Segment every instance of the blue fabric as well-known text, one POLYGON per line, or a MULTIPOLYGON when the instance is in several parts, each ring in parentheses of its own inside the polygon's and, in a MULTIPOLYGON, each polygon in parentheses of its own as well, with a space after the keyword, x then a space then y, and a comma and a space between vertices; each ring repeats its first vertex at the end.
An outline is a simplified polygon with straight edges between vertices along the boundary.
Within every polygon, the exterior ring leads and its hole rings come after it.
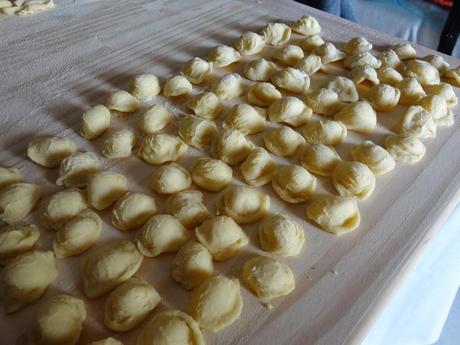
POLYGON ((329 13, 333 15, 341 17, 352 21, 356 21, 355 13, 351 4, 349 0, 297 0, 297 1, 307 5, 321 10, 329 13))

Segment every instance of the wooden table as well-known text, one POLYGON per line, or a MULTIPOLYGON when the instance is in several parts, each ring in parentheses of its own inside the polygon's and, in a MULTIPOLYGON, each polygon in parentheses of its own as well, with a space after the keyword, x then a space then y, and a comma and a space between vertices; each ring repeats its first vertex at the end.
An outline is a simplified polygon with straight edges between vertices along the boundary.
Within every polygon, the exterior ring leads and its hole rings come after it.
MULTIPOLYGON (((322 37, 339 45, 355 36, 365 36, 379 51, 401 40, 287 0, 234 1, 204 0, 183 1, 111 0, 57 1, 55 10, 28 18, 12 18, 0 20, 0 148, 0 164, 19 167, 25 180, 40 183, 48 194, 55 189, 56 170, 42 169, 25 158, 25 150, 30 137, 39 134, 51 134, 69 137, 77 143, 79 150, 98 151, 103 139, 88 143, 77 134, 81 113, 91 105, 104 102, 109 91, 127 87, 133 75, 150 71, 162 77, 177 72, 185 61, 194 56, 205 56, 209 49, 219 44, 231 44, 244 30, 258 30, 271 20, 289 21, 307 13, 317 17, 323 29, 322 37)), ((243 295, 245 305, 241 319, 229 328, 215 335, 206 333, 208 344, 308 344, 323 345, 358 344, 406 273, 459 200, 460 174, 460 122, 458 118, 452 127, 439 129, 437 138, 427 141, 427 154, 421 162, 413 166, 398 165, 392 173, 378 178, 376 191, 368 201, 360 203, 362 223, 358 230, 340 238, 323 232, 304 220, 305 205, 289 207, 278 201, 268 187, 264 189, 272 195, 274 210, 288 212, 304 225, 307 238, 306 248, 299 257, 286 260, 296 273, 297 289, 286 298, 273 302, 274 308, 269 310, 244 288, 243 295)), ((12 344, 30 325, 37 307, 45 298, 59 292, 69 292, 82 297, 78 267, 81 257, 74 257, 59 261, 59 278, 41 300, 11 315, 0 314, 1 344, 12 344)), ((155 285, 163 299, 163 305, 184 309, 189 294, 171 280, 169 267, 172 255, 165 255, 154 259, 146 259, 139 274, 155 285)), ((148 192, 148 177, 153 169, 135 158, 114 162, 104 161, 104 165, 129 176, 131 190, 148 192)), ((80 345, 109 334, 101 322, 104 297, 88 303, 88 316, 80 345)), ((220 274, 238 275, 242 262, 254 253, 258 254, 255 225, 246 227, 253 243, 241 256, 216 266, 220 274)), ((109 212, 102 214, 106 222, 102 242, 112 238, 130 238, 132 234, 122 234, 109 226, 109 212)), ((43 230, 39 248, 48 248, 54 235, 43 230)), ((133 344, 137 330, 120 337, 127 344, 133 344)), ((418 56, 423 56, 433 52, 427 48, 417 47, 418 56)), ((444 56, 455 67, 460 61, 444 56)), ((36 211, 29 221, 37 221, 36 211)))

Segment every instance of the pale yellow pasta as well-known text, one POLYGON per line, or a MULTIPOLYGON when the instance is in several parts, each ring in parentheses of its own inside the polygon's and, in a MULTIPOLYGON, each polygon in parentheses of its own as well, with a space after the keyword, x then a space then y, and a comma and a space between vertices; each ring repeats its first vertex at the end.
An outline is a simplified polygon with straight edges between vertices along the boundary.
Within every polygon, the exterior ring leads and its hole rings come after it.
POLYGON ((242 103, 234 106, 226 117, 223 123, 224 126, 235 129, 245 135, 258 133, 262 131, 266 128, 266 115, 267 111, 263 108, 252 106, 248 104, 242 103))
POLYGON ((367 101, 359 101, 353 103, 347 104, 337 113, 335 114, 334 118, 342 123, 350 130, 366 134, 370 133, 376 128, 377 118, 375 110, 372 107, 367 101))
POLYGON ((359 144, 352 147, 351 151, 351 155, 354 160, 362 163, 368 166, 371 171, 376 175, 381 175, 389 172, 394 169, 395 165, 395 161, 388 151, 387 151, 382 147, 376 144, 371 141, 366 140, 359 144))
POLYGON ((92 139, 97 137, 101 135, 110 127, 111 114, 108 108, 103 105, 97 105, 83 113, 80 131, 81 136, 87 139, 92 139))
POLYGON ((294 67, 304 72, 310 76, 314 75, 314 74, 320 70, 322 66, 322 62, 321 57, 317 55, 311 54, 304 58, 299 61, 294 67))
POLYGON ((196 236, 199 242, 207 248, 215 260, 222 261, 230 258, 239 253, 242 247, 246 246, 249 242, 249 238, 243 230, 231 217, 225 216, 217 216, 203 222, 200 226, 196 228, 196 236))
POLYGON ((360 53, 356 55, 349 56, 345 58, 343 63, 346 68, 352 69, 361 66, 368 66, 376 69, 382 66, 382 62, 374 56, 368 52, 363 52, 365 53, 360 53))
POLYGON ((71 187, 85 187, 91 174, 99 170, 101 165, 96 155, 90 152, 75 152, 62 161, 59 167, 58 174, 59 176, 56 181, 56 184, 60 186, 71 187))
POLYGON ((405 66, 405 71, 406 77, 415 78, 420 84, 425 85, 430 85, 439 84, 440 78, 439 71, 433 66, 429 63, 421 60, 414 59, 408 61, 405 66))
POLYGON ((146 162, 152 165, 160 165, 164 163, 178 160, 185 152, 188 147, 179 137, 163 133, 158 133, 144 138, 138 150, 138 155, 146 162))
POLYGON ((193 164, 191 171, 191 176, 194 183, 200 187, 208 191, 214 192, 220 190, 231 182, 233 174, 232 168, 224 162, 220 160, 214 159, 207 157, 203 157, 196 160, 193 164))
POLYGON ((128 92, 124 90, 118 90, 111 93, 106 103, 106 107, 110 110, 117 111, 123 113, 131 113, 136 111, 139 107, 139 103, 137 99, 133 95, 128 92))
POLYGON ((240 165, 240 170, 246 183, 252 186, 257 187, 261 186, 270 182, 273 171, 276 169, 276 162, 270 155, 267 151, 262 148, 258 147, 251 152, 244 162, 240 165))
POLYGON ((177 75, 166 81, 163 88, 163 95, 169 98, 175 97, 184 96, 191 94, 193 87, 189 80, 183 76, 177 75))
POLYGON ((40 236, 40 232, 35 225, 27 225, 11 225, 3 228, 0 234, 0 264, 4 264, 8 260, 20 254, 24 253, 33 249, 38 240, 40 236))
POLYGON ((449 70, 450 66, 448 62, 443 59, 440 55, 435 54, 431 54, 422 58, 422 60, 426 61, 429 63, 438 70, 439 74, 441 77, 445 75, 445 73, 449 70))
POLYGON ((428 96, 421 99, 420 104, 425 110, 429 112, 437 126, 449 126, 453 125, 454 121, 452 111, 448 106, 446 100, 442 96, 434 95, 432 96, 428 96))
POLYGON ((291 31, 290 27, 283 23, 269 23, 262 31, 262 35, 263 35, 267 44, 274 46, 278 46, 286 44, 289 40, 291 36, 291 31))
POLYGON ((359 199, 364 200, 368 198, 371 195, 375 188, 375 176, 368 166, 362 163, 354 161, 340 161, 336 166, 332 174, 332 181, 335 188, 340 195, 345 196, 353 196, 359 199))
POLYGON ((337 164, 341 159, 340 157, 334 148, 323 144, 306 144, 300 158, 300 164, 306 169, 312 173, 321 176, 330 176, 334 169, 337 164))
POLYGON ((450 84, 451 84, 457 87, 460 87, 460 66, 458 66, 458 67, 454 69, 450 69, 446 71, 444 76, 450 84))
POLYGON ((0 166, 0 189, 8 185, 13 183, 20 182, 21 180, 21 175, 19 169, 15 168, 10 168, 2 166, 0 166))
POLYGON ((309 52, 320 46, 326 42, 319 36, 320 35, 315 34, 302 39, 297 44, 305 51, 309 52))
POLYGON ((265 82, 257 82, 252 85, 248 90, 247 96, 248 102, 254 105, 259 106, 265 107, 270 105, 276 101, 282 98, 282 95, 273 84, 265 82))
POLYGON ((173 116, 171 111, 164 106, 158 104, 151 107, 141 115, 139 122, 139 127, 145 135, 151 135, 155 133, 160 131, 170 124, 173 120, 173 116))
POLYGON ((291 164, 279 167, 272 173, 272 188, 282 200, 292 204, 304 202, 310 199, 316 188, 317 179, 304 168, 300 166, 291 164))
POLYGON ((392 86, 396 86, 399 82, 403 80, 402 76, 398 71, 391 67, 383 67, 379 69, 378 69, 377 73, 381 83, 387 84, 392 86))
POLYGON ((282 126, 266 132, 263 138, 264 144, 267 150, 279 156, 290 156, 294 154, 298 149, 301 145, 305 143, 305 139, 297 132, 291 128, 286 126, 282 126))
POLYGON ((322 144, 332 146, 342 143, 345 138, 347 134, 347 129, 343 122, 324 119, 321 120, 313 121, 309 123, 302 128, 302 134, 306 141, 311 144, 322 144))
POLYGON ((182 74, 193 84, 199 84, 203 82, 208 79, 211 75, 213 71, 213 62, 208 62, 198 57, 195 57, 188 61, 185 65, 182 70, 182 74))
POLYGON ((357 54, 369 52, 373 47, 374 46, 363 37, 354 37, 344 45, 344 51, 349 55, 357 55, 357 54))
POLYGON ((0 190, 0 220, 8 224, 13 224, 17 223, 27 216, 35 206, 42 195, 42 191, 40 186, 34 184, 18 182, 8 185, 0 190))
POLYGON ((378 72, 373 68, 369 66, 359 66, 354 68, 349 72, 349 76, 352 81, 356 84, 358 85, 367 80, 368 81, 374 85, 378 85, 380 82, 378 75, 378 72))
POLYGON ((321 32, 321 28, 318 22, 315 17, 309 15, 305 15, 301 17, 301 18, 294 22, 292 22, 290 26, 292 30, 293 31, 300 34, 307 36, 317 35, 321 32))
POLYGON ((264 37, 254 32, 247 31, 240 36, 235 43, 235 49, 242 55, 253 55, 257 54, 262 51, 265 46, 266 42, 264 37))
POLYGON ((216 136, 212 142, 211 147, 211 152, 214 157, 219 159, 230 165, 235 165, 241 163, 249 154, 254 146, 252 142, 245 137, 242 133, 235 129, 231 128, 224 127, 220 133, 216 136))
POLYGON ((416 58, 416 52, 414 48, 408 43, 403 43, 396 45, 391 48, 398 56, 401 60, 411 59, 416 58))
POLYGON ((276 70, 276 64, 270 61, 266 60, 262 58, 255 60, 249 61, 244 67, 244 74, 249 80, 256 81, 269 81, 271 76, 276 70))
POLYGON ((407 135, 412 135, 419 138, 432 138, 436 136, 436 125, 430 113, 421 106, 410 106, 406 111, 403 116, 399 125, 399 133, 407 135))
POLYGON ((389 67, 395 69, 399 68, 400 67, 402 62, 400 58, 397 53, 394 50, 390 49, 380 53, 379 58, 382 63, 382 67, 389 67))
POLYGON ((187 107, 193 111, 195 115, 204 119, 210 120, 215 118, 219 116, 222 110, 222 104, 219 98, 221 96, 219 93, 219 88, 213 91, 217 93, 206 91, 199 94, 194 97, 187 102, 187 107))
POLYGON ((128 129, 120 129, 110 134, 103 144, 102 153, 105 157, 110 159, 123 158, 129 157, 136 142, 136 138, 134 132, 128 129))
POLYGON ((186 228, 193 229, 211 216, 204 203, 204 195, 200 191, 194 190, 186 190, 170 196, 167 200, 166 205, 166 212, 176 217, 186 228))
POLYGON ((340 235, 354 230, 360 225, 360 215, 357 203, 355 199, 351 197, 333 196, 329 196, 327 197, 323 197, 313 200, 308 206, 306 212, 307 217, 318 225, 324 230, 333 234, 340 235))
POLYGON ((199 149, 202 149, 208 146, 211 142, 213 138, 217 135, 218 131, 216 124, 213 121, 204 119, 193 115, 182 115, 179 121, 178 129, 178 133, 180 137, 186 144, 199 149))
POLYGON ((266 215, 270 207, 270 197, 266 194, 259 191, 251 187, 240 185, 229 185, 222 193, 217 203, 217 215, 225 215, 231 217, 239 224, 246 224, 258 221, 266 215))
POLYGON ((401 95, 401 91, 394 87, 383 83, 379 83, 381 84, 373 86, 366 94, 365 97, 370 103, 376 111, 385 112, 390 111, 394 109, 398 103, 401 95))
POLYGON ((116 332, 126 332, 134 328, 144 321, 160 302, 161 298, 155 288, 143 280, 135 277, 132 277, 113 290, 106 299, 104 306, 104 323, 107 328, 116 332))
POLYGON ((56 136, 40 136, 32 139, 29 143, 27 150, 27 156, 34 162, 44 167, 50 168, 54 168, 58 167, 63 159, 76 151, 76 146, 70 139, 56 136))
POLYGON ((160 82, 158 77, 152 74, 143 74, 135 77, 133 82, 132 89, 132 95, 140 101, 149 101, 154 97, 160 94, 161 90, 160 82))
POLYGON ((304 71, 294 68, 288 67, 272 74, 271 78, 271 82, 275 85, 282 89, 292 92, 297 93, 303 93, 307 92, 310 86, 310 79, 308 75, 304 71))
POLYGON ((92 342, 86 345, 123 345, 123 343, 111 337, 109 337, 96 341, 92 342))
POLYGON ((355 85, 353 81, 345 77, 338 76, 333 78, 327 85, 327 89, 334 91, 338 96, 339 102, 357 102, 359 99, 359 95, 355 85))
POLYGON ((386 149, 392 156, 395 160, 402 163, 411 164, 418 162, 422 159, 426 152, 426 147, 419 139, 414 136, 408 135, 388 135, 385 140, 386 149))
POLYGON ((300 126, 304 124, 308 121, 312 114, 312 110, 304 104, 301 100, 296 97, 291 96, 287 96, 276 101, 269 106, 268 110, 268 114, 270 121, 280 123, 284 123, 296 127, 300 126))
POLYGON ((331 116, 339 110, 342 105, 338 94, 334 90, 322 88, 308 94, 305 98, 305 104, 312 109, 313 112, 319 114, 326 116, 331 116))
POLYGON ((346 56, 346 54, 342 52, 342 51, 338 49, 331 42, 327 42, 314 49, 313 53, 321 57, 322 63, 322 64, 326 64, 337 61, 343 60, 346 56))
POLYGON ((125 231, 137 228, 143 225, 150 218, 157 213, 157 206, 154 198, 146 194, 134 192, 128 192, 115 203, 112 212, 112 225, 117 229, 125 231))
POLYGON ((18 310, 40 298, 45 292, 49 285, 54 281, 57 276, 57 268, 53 251, 40 251, 36 250, 24 253, 8 261, 3 270, 1 275, 2 285, 2 297, 6 312, 10 313, 18 310))
POLYGON ((243 82, 243 78, 237 73, 231 73, 223 76, 213 85, 212 89, 215 94, 222 100, 228 100, 233 99, 242 95, 245 91, 245 87, 243 82))
POLYGON ((288 66, 292 66, 295 64, 304 57, 304 54, 303 49, 296 45, 288 45, 286 46, 278 49, 273 53, 272 58, 288 66))
POLYGON ((209 61, 213 63, 216 67, 225 67, 239 61, 241 57, 240 53, 232 47, 226 46, 219 46, 214 48, 211 52, 208 57, 209 61))
POLYGON ((458 99, 451 85, 446 83, 440 83, 436 85, 426 85, 425 84, 424 89, 428 96, 432 96, 437 95, 443 97, 446 101, 449 108, 455 107, 458 103, 458 99))
POLYGON ((82 266, 83 290, 87 298, 97 298, 109 292, 119 285, 133 276, 139 268, 143 261, 143 257, 134 244, 130 241, 115 240, 117 241, 102 245, 90 252, 90 254, 83 259, 82 266))
POLYGON ((111 171, 101 171, 93 174, 89 179, 86 191, 86 197, 89 205, 97 210, 101 210, 105 209, 114 203, 124 195, 127 191, 127 180, 125 176, 111 171))
POLYGON ((172 163, 165 165, 163 165, 155 169, 151 177, 151 181, 150 185, 152 189, 156 192, 160 194, 172 194, 177 193, 186 189, 190 187, 192 181, 189 172, 184 168, 180 165, 176 163, 172 163))

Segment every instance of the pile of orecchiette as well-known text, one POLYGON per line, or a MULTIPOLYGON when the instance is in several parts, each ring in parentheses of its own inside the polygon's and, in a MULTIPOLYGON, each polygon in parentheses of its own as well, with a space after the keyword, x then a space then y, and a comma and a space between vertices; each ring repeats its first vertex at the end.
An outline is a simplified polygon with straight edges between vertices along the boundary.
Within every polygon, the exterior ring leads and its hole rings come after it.
MULTIPOLYGON (((89 152, 79 152, 71 139, 42 135, 31 140, 26 154, 32 161, 46 168, 58 168, 57 185, 65 187, 41 202, 40 223, 43 228, 55 231, 53 251, 33 250, 40 234, 36 226, 20 223, 41 199, 40 186, 23 182, 17 168, 0 168, 0 219, 10 225, 0 233, 0 260, 5 266, 2 272, 3 298, 7 312, 13 312, 38 299, 57 276, 56 260, 80 254, 93 246, 101 235, 102 222, 97 212, 112 207, 112 225, 122 231, 137 230, 134 240, 120 240, 94 248, 82 262, 83 293, 90 299, 106 295, 103 322, 112 331, 127 332, 143 322, 162 299, 152 286, 135 275, 144 258, 175 252, 172 268, 172 278, 191 292, 187 313, 176 310, 159 311, 144 325, 136 344, 204 344, 201 329, 216 331, 236 322, 243 306, 239 280, 214 274, 214 262, 234 257, 250 240, 241 225, 259 221, 259 245, 269 255, 252 257, 242 267, 241 280, 250 291, 265 301, 289 294, 295 287, 294 272, 277 258, 298 255, 305 241, 304 232, 299 223, 285 215, 270 213, 270 196, 256 188, 269 184, 282 201, 290 204, 307 203, 306 217, 327 232, 341 234, 356 229, 361 221, 357 202, 371 196, 376 183, 376 176, 394 170, 395 162, 414 163, 423 157, 426 149, 421 139, 434 137, 438 126, 453 125, 452 107, 458 103, 451 84, 460 86, 460 69, 451 70, 441 56, 431 55, 419 60, 410 44, 396 45, 374 57, 371 45, 365 38, 354 38, 339 49, 319 36, 321 29, 315 17, 305 16, 290 24, 271 23, 259 33, 245 32, 233 45, 213 48, 206 60, 198 57, 187 62, 180 73, 161 83, 156 75, 146 74, 135 77, 130 91, 119 90, 112 93, 104 105, 97 105, 83 113, 80 134, 89 141, 107 132, 113 116, 138 116, 138 135, 133 128, 118 129, 106 136, 101 152, 108 159, 131 157, 133 150, 144 162, 155 166, 149 185, 155 193, 169 195, 161 215, 153 196, 129 191, 127 177, 102 168, 98 156, 89 152), (404 104, 404 114, 394 133, 386 137, 383 147, 367 139, 352 146, 350 153, 353 160, 343 160, 334 147, 343 142, 349 130, 366 135, 374 131, 377 124, 377 112, 388 112, 404 104), (326 75, 331 66, 340 67, 346 76, 331 75, 322 88, 315 88, 311 78, 316 73, 326 75), (176 163, 190 147, 202 151, 189 170, 176 163), (317 179, 330 179, 336 195, 316 196, 317 179), (199 189, 219 193, 215 215, 208 210, 204 195, 199 189), (173 114, 167 103, 184 105, 192 114, 173 114), (238 164, 245 183, 233 183, 233 166, 238 164), (298 164, 279 164, 273 155, 297 160, 298 164), (230 64, 233 72, 243 59, 242 73, 224 73, 230 64), (251 136, 258 133, 265 148, 258 147, 251 136), (262 52, 271 51, 271 60, 262 58, 262 52), (166 131, 174 123, 176 135, 166 131), (155 102, 163 96, 166 103, 155 102)), ((78 341, 86 314, 83 300, 67 295, 58 295, 44 302, 37 313, 34 327, 27 333, 31 343, 68 345, 78 341)), ((92 344, 120 344, 109 338, 92 344)))

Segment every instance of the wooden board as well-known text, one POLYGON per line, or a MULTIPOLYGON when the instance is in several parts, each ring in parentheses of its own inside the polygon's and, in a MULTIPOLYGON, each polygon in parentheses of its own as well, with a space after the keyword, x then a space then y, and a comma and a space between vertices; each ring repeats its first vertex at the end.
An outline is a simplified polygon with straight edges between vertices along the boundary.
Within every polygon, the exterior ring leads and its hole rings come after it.
MULTIPOLYGON (((79 121, 82 111, 93 105, 104 102, 109 91, 127 87, 133 75, 148 72, 164 77, 177 72, 185 61, 194 56, 205 56, 209 49, 219 44, 231 44, 244 30, 258 30, 271 20, 289 21, 307 12, 317 17, 323 29, 322 37, 339 45, 355 36, 365 36, 380 50, 401 40, 337 18, 290 1, 222 1, 200 0, 186 1, 108 0, 64 1, 56 1, 56 10, 28 18, 9 18, 0 21, 0 105, 0 164, 19 167, 25 180, 42 184, 47 194, 55 190, 56 171, 41 168, 26 159, 25 150, 31 135, 48 134, 66 136, 74 140, 80 150, 100 151, 101 139, 88 143, 78 136, 79 121)), ((269 310, 244 288, 243 293, 245 306, 240 321, 218 334, 205 333, 208 344, 309 344, 322 345, 359 343, 389 297, 442 222, 459 200, 460 174, 460 122, 458 118, 453 127, 439 129, 436 139, 427 141, 427 154, 421 162, 413 166, 398 166, 392 173, 378 178, 376 191, 368 201, 359 203, 363 221, 358 231, 339 238, 321 231, 304 220, 305 204, 290 208, 278 200, 268 186, 263 189, 272 195, 273 210, 289 213, 305 227, 307 242, 305 249, 298 257, 285 260, 294 270, 297 280, 297 289, 286 298, 273 302, 274 308, 269 310)), ((41 300, 11 315, 0 314, 0 339, 2 344, 13 344, 30 326, 37 307, 45 298, 60 292, 67 292, 83 298, 78 267, 81 257, 59 260, 59 277, 41 300)), ((163 298, 162 307, 185 308, 188 293, 171 280, 169 266, 173 255, 164 255, 154 259, 145 259, 139 274, 155 286, 163 298)), ((113 162, 104 161, 104 166, 129 176, 130 190, 149 192, 148 178, 154 168, 135 158, 113 162)), ((79 344, 110 335, 101 322, 104 297, 88 303, 88 318, 79 344)), ((243 261, 258 252, 256 224, 245 227, 251 238, 251 245, 237 258, 215 265, 219 274, 238 275, 243 261)), ((104 234, 98 244, 114 238, 131 238, 132 234, 123 234, 110 227, 110 212, 104 212, 104 234)), ((53 235, 43 230, 39 248, 49 248, 53 235)), ((135 343, 137 329, 119 337, 126 345, 135 343)), ((373 139, 381 144, 385 130, 382 126, 373 139)), ((427 48, 416 47, 419 57, 433 52, 427 48)), ((188 167, 193 156, 193 152, 182 163, 188 167)), ((445 57, 455 67, 459 60, 445 57)), ((115 121, 116 126, 126 126, 123 121, 115 121)), ((36 211, 29 220, 37 221, 36 211)), ((161 206, 164 198, 157 197, 161 206)))

